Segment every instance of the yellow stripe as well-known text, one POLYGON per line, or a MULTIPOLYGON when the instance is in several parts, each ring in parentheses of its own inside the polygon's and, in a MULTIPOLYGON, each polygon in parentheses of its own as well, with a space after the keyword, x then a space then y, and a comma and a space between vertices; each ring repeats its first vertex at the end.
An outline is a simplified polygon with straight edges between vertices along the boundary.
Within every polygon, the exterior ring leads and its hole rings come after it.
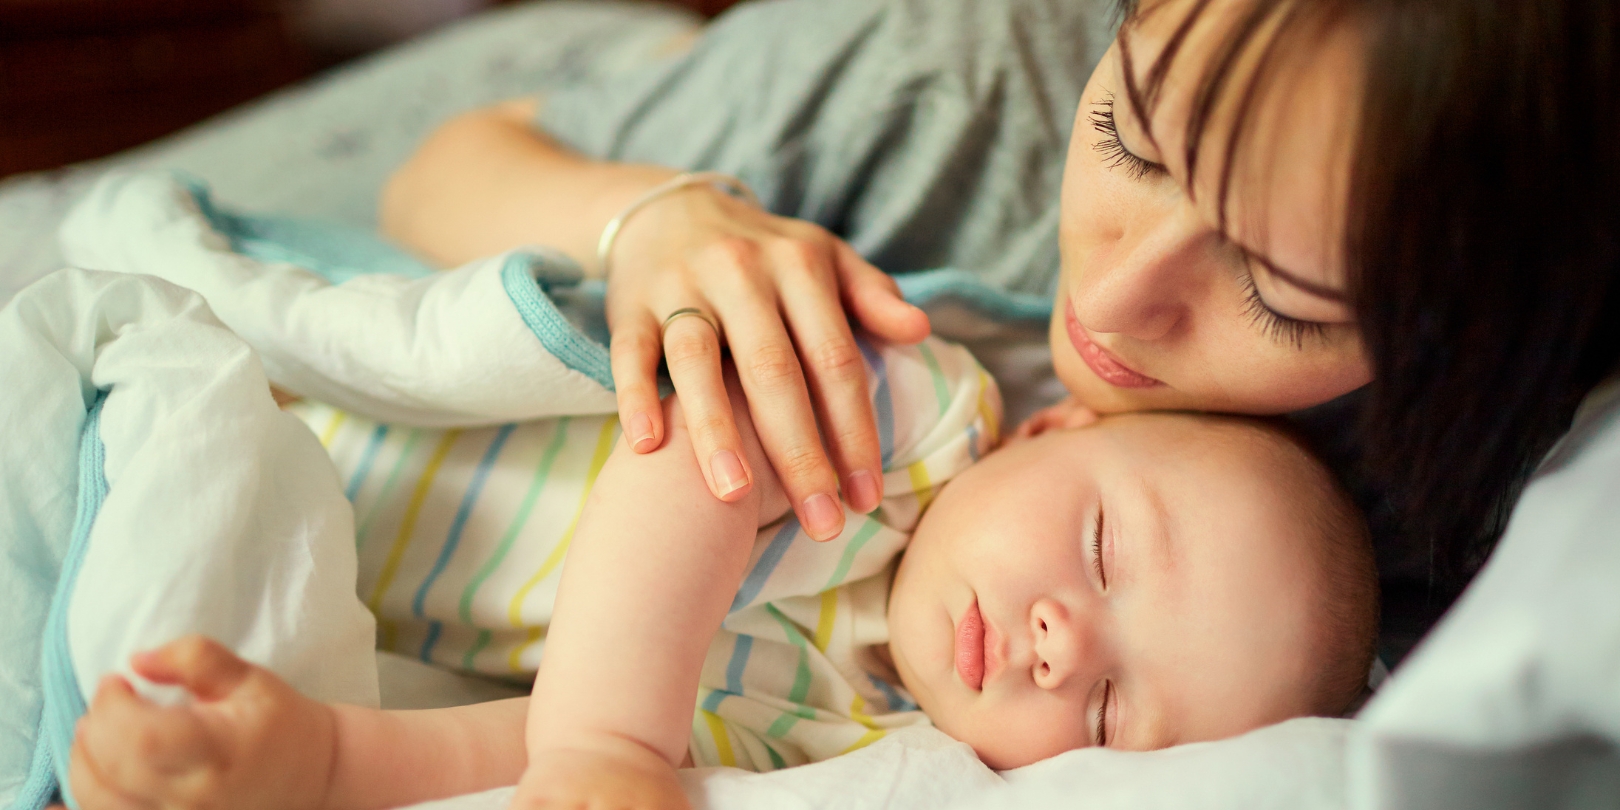
POLYGON ((524 641, 513 649, 510 653, 508 659, 509 668, 515 672, 524 672, 526 668, 522 667, 522 656, 525 651, 544 637, 546 628, 540 627, 528 628, 524 641))
POLYGON ((988 375, 981 369, 979 373, 979 394, 977 404, 978 413, 985 424, 989 440, 989 446, 994 447, 999 443, 999 437, 1000 423, 986 396, 991 387, 992 382, 988 375))
POLYGON ((820 610, 817 627, 815 631, 813 642, 817 649, 825 652, 830 643, 836 618, 837 604, 837 589, 821 592, 820 610))
POLYGON ((729 738, 729 734, 720 718, 712 712, 706 711, 700 711, 714 740, 721 765, 728 767, 736 767, 736 759, 729 738))
POLYGON ((870 729, 876 728, 872 719, 865 711, 866 703, 862 697, 858 693, 853 696, 850 708, 850 718, 870 729))
POLYGON ((924 461, 918 461, 908 466, 908 472, 911 480, 913 492, 919 498, 919 510, 926 510, 934 495, 934 490, 924 461))
POLYGON ((333 418, 325 430, 320 437, 320 442, 323 447, 329 449, 341 425, 346 421, 347 413, 339 410, 334 410, 333 418))
POLYGON ((390 551, 368 604, 373 613, 378 613, 383 596, 391 585, 413 533, 416 520, 441 466, 462 431, 450 430, 444 434, 429 460, 414 490, 405 512, 394 544, 390 551))
POLYGON ((886 732, 882 730, 874 729, 868 731, 855 742, 841 751, 840 755, 845 754, 860 749, 885 736, 886 732))
MULTIPOLYGON (((616 419, 606 419, 602 427, 580 499, 573 516, 557 544, 538 570, 518 591, 509 604, 509 621, 513 627, 522 627, 522 606, 529 592, 549 575, 560 565, 564 558, 591 490, 612 448, 618 425, 616 419)), ((522 671, 516 665, 525 649, 534 642, 530 641, 514 650, 510 657, 514 671, 522 671)))
POLYGON ((382 636, 380 645, 382 649, 393 650, 397 636, 397 626, 392 622, 381 618, 380 606, 386 592, 391 585, 413 533, 415 523, 428 492, 445 458, 460 434, 461 430, 450 430, 443 436, 425 468, 408 504, 394 544, 386 560, 372 595, 367 604, 372 613, 379 618, 379 629, 382 636))

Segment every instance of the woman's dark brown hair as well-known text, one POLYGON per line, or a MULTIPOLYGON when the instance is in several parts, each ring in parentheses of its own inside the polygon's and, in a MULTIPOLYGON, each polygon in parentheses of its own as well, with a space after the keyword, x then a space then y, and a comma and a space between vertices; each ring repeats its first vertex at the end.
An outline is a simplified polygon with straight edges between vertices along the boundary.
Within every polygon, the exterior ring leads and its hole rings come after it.
MULTIPOLYGON (((1620 366, 1620 6, 1613 0, 1213 0, 1239 6, 1194 89, 1187 127, 1186 165, 1194 167, 1211 112, 1230 98, 1238 115, 1217 163, 1223 208, 1251 103, 1279 66, 1279 44, 1341 22, 1359 26, 1365 45, 1363 101, 1352 163, 1345 235, 1351 297, 1374 372, 1359 425, 1362 466, 1396 507, 1408 542, 1427 548, 1434 579, 1455 584, 1473 573, 1492 548, 1530 471, 1568 425, 1579 399, 1620 366), (1252 48, 1259 67, 1240 76, 1233 66, 1252 48)), ((1129 100, 1146 122, 1183 40, 1211 6, 1211 0, 1192 1, 1154 63, 1126 73, 1129 100)), ((1134 19, 1159 9, 1123 0, 1126 36, 1134 19)))

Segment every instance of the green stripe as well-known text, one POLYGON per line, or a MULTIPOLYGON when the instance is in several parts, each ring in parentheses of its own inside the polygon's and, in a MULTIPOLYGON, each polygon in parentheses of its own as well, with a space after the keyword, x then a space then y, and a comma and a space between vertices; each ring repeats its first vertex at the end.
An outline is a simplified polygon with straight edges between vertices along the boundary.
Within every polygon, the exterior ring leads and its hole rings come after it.
POLYGON ((848 574, 856 555, 868 540, 875 535, 880 527, 878 522, 868 517, 866 522, 858 532, 847 545, 828 583, 824 586, 823 591, 832 589, 840 585, 848 574))
POLYGON ((465 589, 459 604, 459 614, 463 623, 472 625, 471 606, 476 592, 501 563, 512 547, 546 483, 553 465, 565 442, 571 418, 564 417, 557 420, 553 438, 543 454, 534 477, 519 510, 501 540, 497 549, 481 568, 465 589))
POLYGON ((944 373, 937 359, 926 342, 917 345, 919 350, 927 365, 930 370, 935 391, 939 404, 941 416, 945 414, 948 409, 950 401, 949 391, 944 373))
POLYGON ((482 652, 490 643, 493 635, 489 629, 481 629, 478 634, 473 645, 463 656, 462 669, 475 672, 474 662, 478 654, 482 652))
POLYGON ((780 756, 776 750, 767 743, 761 740, 761 744, 764 745, 772 763, 773 769, 782 769, 787 767, 784 759, 780 756))
POLYGON ((362 547, 369 534, 370 526, 381 508, 387 501, 422 434, 421 429, 412 429, 407 435, 405 443, 389 474, 382 489, 357 530, 357 550, 362 547))
POLYGON ((782 627, 786 636, 799 650, 799 659, 795 674, 794 682, 788 697, 790 701, 798 705, 794 712, 783 712, 766 731, 767 736, 779 738, 786 734, 796 723, 799 719, 813 719, 814 713, 803 705, 807 697, 812 681, 809 663, 808 643, 802 632, 783 614, 773 604, 765 603, 766 610, 782 627))

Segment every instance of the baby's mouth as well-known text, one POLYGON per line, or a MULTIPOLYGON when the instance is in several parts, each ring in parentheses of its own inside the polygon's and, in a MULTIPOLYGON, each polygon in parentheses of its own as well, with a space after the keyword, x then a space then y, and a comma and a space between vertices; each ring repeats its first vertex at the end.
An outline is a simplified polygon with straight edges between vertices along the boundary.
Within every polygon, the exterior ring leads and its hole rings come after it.
POLYGON ((976 691, 981 690, 985 673, 985 627, 976 599, 969 607, 957 624, 955 639, 955 668, 960 679, 970 688, 976 691))

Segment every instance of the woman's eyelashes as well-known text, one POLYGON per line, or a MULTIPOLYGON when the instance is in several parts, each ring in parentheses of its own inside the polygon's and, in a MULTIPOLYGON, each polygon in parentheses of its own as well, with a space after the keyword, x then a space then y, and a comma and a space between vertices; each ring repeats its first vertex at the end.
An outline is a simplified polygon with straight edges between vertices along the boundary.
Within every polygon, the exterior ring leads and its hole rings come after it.
POLYGON ((1319 339, 1326 333, 1327 325, 1319 322, 1296 319, 1277 312, 1266 304, 1260 293, 1252 270, 1246 269, 1243 275, 1245 290, 1244 314, 1269 338, 1279 343, 1290 345, 1296 350, 1303 349, 1307 339, 1319 339))
POLYGON ((1137 180, 1152 174, 1162 174, 1167 171, 1163 165, 1149 161, 1129 151, 1124 145, 1120 137, 1114 110, 1114 97, 1110 93, 1104 100, 1094 103, 1089 116, 1092 126, 1102 137, 1093 147, 1102 157, 1106 167, 1123 169, 1131 179, 1137 180))

